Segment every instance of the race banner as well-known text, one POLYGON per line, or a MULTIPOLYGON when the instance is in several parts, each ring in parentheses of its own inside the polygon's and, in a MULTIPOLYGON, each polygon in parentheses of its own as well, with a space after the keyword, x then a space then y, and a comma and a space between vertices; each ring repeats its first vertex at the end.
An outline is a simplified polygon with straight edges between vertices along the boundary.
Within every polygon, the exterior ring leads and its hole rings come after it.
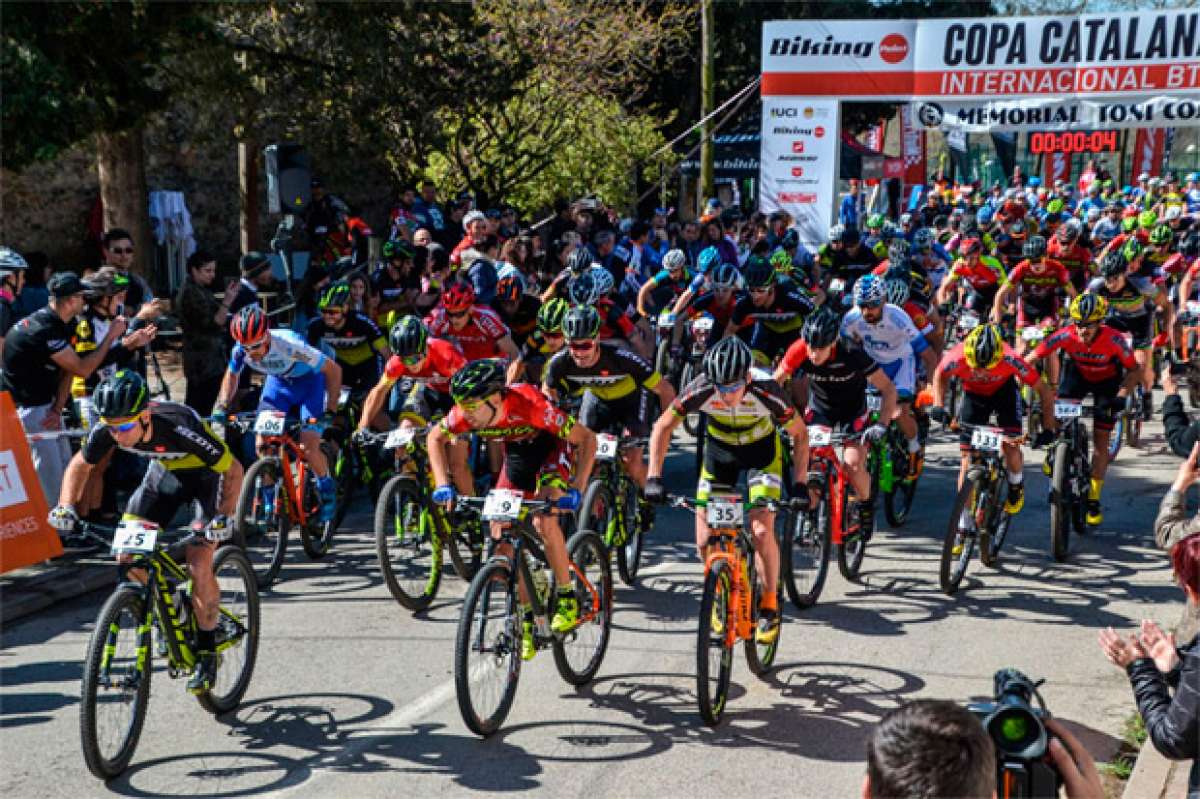
POLYGON ((1069 184, 1070 180, 1072 154, 1061 150, 1044 154, 1044 183, 1048 186, 1055 186, 1059 180, 1069 184))
POLYGON ((794 218, 802 243, 814 249, 826 240, 834 206, 839 142, 839 103, 835 100, 779 99, 764 100, 760 166, 761 193, 760 210, 768 214, 776 210, 786 211, 794 218))
POLYGON ((1075 131, 1083 129, 1128 128, 1152 128, 1200 125, 1200 96, 1156 96, 1113 99, 1044 98, 996 99, 987 101, 933 100, 916 101, 912 104, 918 121, 923 128, 947 131, 958 128, 970 132, 1021 131, 1075 131))
POLYGON ((1166 134, 1165 128, 1143 129, 1137 131, 1131 168, 1131 172, 1138 175, 1145 173, 1155 177, 1161 173, 1166 134))
POLYGON ((902 155, 905 166, 905 182, 911 184, 919 184, 924 182, 926 177, 925 139, 926 133, 917 125, 914 111, 911 105, 901 106, 901 137, 902 155))

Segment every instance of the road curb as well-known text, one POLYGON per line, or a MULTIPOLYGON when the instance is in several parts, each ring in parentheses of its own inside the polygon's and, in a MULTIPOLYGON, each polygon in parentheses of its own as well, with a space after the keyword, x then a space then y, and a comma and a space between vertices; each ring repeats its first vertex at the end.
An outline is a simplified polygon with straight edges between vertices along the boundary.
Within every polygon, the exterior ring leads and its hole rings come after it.
POLYGON ((118 570, 111 565, 91 565, 55 570, 25 583, 5 588, 0 594, 0 628, 58 603, 116 584, 118 570))
POLYGON ((1176 762, 1164 758, 1148 739, 1143 744, 1122 795, 1122 799, 1161 799, 1166 796, 1176 762))

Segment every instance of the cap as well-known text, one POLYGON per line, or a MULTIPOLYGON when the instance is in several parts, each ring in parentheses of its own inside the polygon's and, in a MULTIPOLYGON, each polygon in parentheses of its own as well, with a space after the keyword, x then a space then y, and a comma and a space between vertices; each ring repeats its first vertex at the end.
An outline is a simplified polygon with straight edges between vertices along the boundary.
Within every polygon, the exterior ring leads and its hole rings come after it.
POLYGON ((67 297, 82 294, 86 288, 79 276, 73 272, 57 272, 49 279, 47 286, 49 293, 56 298, 67 297))
POLYGON ((247 278, 252 278, 262 273, 270 268, 271 264, 268 256, 261 252, 257 251, 249 251, 242 256, 240 260, 240 270, 243 276, 247 278))
POLYGON ((477 210, 473 210, 465 215, 462 221, 464 230, 467 230, 468 228, 473 222, 486 220, 485 214, 477 210))

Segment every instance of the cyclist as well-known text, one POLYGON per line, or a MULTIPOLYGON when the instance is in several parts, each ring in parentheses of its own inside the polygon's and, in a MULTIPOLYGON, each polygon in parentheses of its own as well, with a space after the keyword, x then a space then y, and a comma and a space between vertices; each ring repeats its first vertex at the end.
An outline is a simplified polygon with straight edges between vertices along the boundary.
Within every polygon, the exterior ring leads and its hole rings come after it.
POLYGON ((841 335, 857 342, 877 362, 896 387, 899 408, 895 419, 906 440, 910 459, 908 474, 912 479, 918 476, 922 467, 921 444, 918 438, 918 426, 912 411, 912 403, 915 397, 917 357, 924 363, 926 374, 932 374, 937 363, 927 341, 902 309, 886 303, 886 287, 879 276, 867 275, 860 279, 854 289, 854 306, 842 320, 841 335))
MULTIPOLYGON (((793 397, 802 376, 808 379, 810 395, 804 419, 808 426, 826 426, 837 432, 862 433, 864 440, 872 440, 883 435, 886 429, 882 424, 868 425, 869 415, 866 400, 868 386, 873 386, 881 396, 879 419, 891 419, 896 411, 897 396, 894 384, 879 367, 877 362, 851 341, 840 338, 840 321, 831 309, 821 308, 806 320, 799 339, 789 347, 774 374, 775 380, 783 386, 792 381, 793 397)), ((862 534, 868 541, 872 533, 874 503, 871 499, 870 476, 866 469, 867 456, 862 441, 850 439, 844 442, 842 457, 857 499, 857 511, 862 534)))
POLYGON ((28 267, 27 261, 17 252, 7 247, 0 246, 0 352, 3 351, 4 339, 11 327, 16 323, 18 315, 14 305, 24 286, 24 274, 28 267))
POLYGON ((443 292, 440 305, 424 319, 424 323, 432 336, 445 339, 456 345, 468 361, 486 358, 515 358, 518 353, 509 330, 496 313, 489 308, 477 305, 475 289, 470 282, 460 278, 449 284, 443 292))
MULTIPOLYGON (((269 329, 265 312, 256 304, 241 309, 230 324, 230 331, 235 342, 214 410, 214 418, 226 417, 228 405, 238 387, 239 376, 246 365, 267 376, 258 406, 258 411, 271 410, 288 414, 297 409, 304 425, 298 439, 305 458, 316 476, 321 502, 321 522, 333 519, 336 503, 335 483, 329 473, 329 465, 320 447, 321 433, 335 415, 340 393, 341 369, 334 360, 310 346, 297 334, 289 330, 269 329)), ((255 442, 261 452, 261 438, 255 442)))
MULTIPOLYGON (((706 419, 704 459, 696 489, 696 502, 706 504, 714 485, 735 486, 742 471, 747 470, 750 502, 780 499, 785 455, 777 426, 783 427, 792 438, 794 471, 791 496, 802 505, 807 499, 808 444, 806 427, 780 386, 767 373, 752 369, 754 359, 749 347, 739 337, 726 337, 705 354, 702 373, 686 387, 653 426, 646 493, 646 500, 659 503, 665 497, 661 471, 672 433, 690 413, 704 413, 706 419)), ((777 640, 780 622, 776 591, 779 568, 779 548, 774 534, 775 512, 759 506, 749 512, 757 566, 764 583, 756 640, 765 645, 777 640)), ((704 511, 695 513, 696 544, 702 561, 706 559, 709 530, 704 511)))
POLYGON ((934 232, 928 228, 921 228, 914 233, 911 244, 910 260, 929 280, 934 290, 939 287, 949 270, 951 263, 950 255, 936 239, 934 232))
POLYGON ((912 273, 902 267, 898 267, 884 278, 886 302, 902 309, 925 339, 933 353, 934 359, 939 358, 944 346, 944 339, 942 333, 938 328, 940 321, 936 309, 930 307, 926 308, 913 299, 913 293, 910 287, 909 277, 912 273))
MULTIPOLYGON (((1063 366, 1057 393, 1060 398, 1083 400, 1089 393, 1095 397, 1095 423, 1093 434, 1092 474, 1087 501, 1086 520, 1089 525, 1099 525, 1103 520, 1100 499, 1109 459, 1108 444, 1115 418, 1126 397, 1139 380, 1141 374, 1131 348, 1121 333, 1103 323, 1108 311, 1108 302, 1102 297, 1090 291, 1079 294, 1070 305, 1071 324, 1064 326, 1044 340, 1033 353, 1032 359, 1041 360, 1052 353, 1060 350, 1070 356, 1063 366)), ((1049 460, 1043 466, 1044 473, 1050 474, 1049 460)))
MULTIPOLYGON (((591 474, 596 446, 594 433, 554 406, 535 386, 523 383, 505 387, 505 364, 492 358, 467 363, 452 377, 449 390, 455 404, 447 416, 429 430, 427 446, 436 488, 431 498, 452 509, 457 491, 450 485, 444 446, 452 439, 473 432, 483 439, 504 443, 504 462, 496 487, 522 491, 525 496, 554 501, 560 509, 576 510, 591 474), (571 457, 568 445, 574 448, 574 481, 571 480, 571 457)), ((537 514, 532 522, 542 541, 559 590, 551 626, 554 633, 567 633, 578 624, 579 603, 574 591, 564 539, 558 519, 553 513, 537 514)), ((522 658, 531 659, 535 653, 529 586, 520 585, 519 590, 524 608, 522 658)))
POLYGON ((508 370, 508 383, 529 382, 540 383, 540 375, 546 360, 562 349, 564 342, 562 327, 562 321, 570 307, 566 300, 555 297, 542 304, 538 311, 536 327, 522 346, 517 358, 510 363, 508 370))
POLYGON ((383 333, 375 323, 362 312, 352 308, 351 291, 348 282, 338 281, 328 287, 319 302, 320 316, 309 323, 306 336, 307 343, 315 349, 331 352, 342 373, 342 386, 348 388, 354 398, 359 399, 378 382, 383 364, 391 354, 383 333))
POLYGON ((593 265, 593 258, 590 250, 586 247, 580 246, 569 255, 565 267, 555 275, 550 284, 542 294, 540 299, 544 303, 555 297, 569 299, 568 289, 572 281, 591 269, 593 265))
MULTIPOLYGON (((682 250, 674 249, 667 252, 663 259, 663 268, 647 280, 638 291, 636 301, 637 311, 644 317, 650 316, 647 303, 654 295, 656 306, 669 307, 686 291, 693 291, 703 284, 703 274, 709 270, 705 268, 707 262, 719 257, 715 246, 703 250, 698 259, 700 274, 695 276, 688 270, 686 256, 682 250), (693 288, 697 277, 701 278, 697 286, 693 288), (711 257, 706 257, 711 251, 711 257)), ((707 267, 713 267, 710 262, 707 267)))
MULTIPOLYGON (((705 313, 713 318, 714 330, 719 331, 726 329, 732 316, 737 300, 736 290, 741 276, 733 264, 726 263, 718 266, 709 276, 709 288, 701 293, 693 299, 689 298, 688 292, 681 296, 674 307, 674 312, 678 315, 687 312, 691 318, 705 313)), ((714 346, 719 337, 710 334, 707 341, 709 347, 714 346)))
MULTIPOLYGON (((829 295, 839 298, 842 306, 847 307, 851 304, 852 292, 855 283, 862 276, 872 271, 878 264, 881 259, 869 248, 863 244, 858 230, 851 226, 836 226, 831 232, 831 241, 828 250, 824 250, 819 259, 824 288, 829 295)), ((844 309, 835 306, 835 310, 841 311, 844 309)))
MULTIPOLYGON (((658 396, 660 407, 667 408, 675 398, 674 388, 644 358, 614 342, 599 340, 600 317, 594 307, 578 305, 567 313, 562 324, 567 346, 548 361, 542 376, 542 390, 553 402, 558 403, 560 392, 583 397, 578 417, 581 424, 595 432, 615 431, 619 436, 624 429, 634 438, 649 436, 650 429, 650 391, 658 396)), ((640 489, 645 489, 646 475, 642 447, 626 449, 624 460, 628 473, 640 489)), ((643 514, 644 524, 649 514, 643 514)))
POLYGON ((648 326, 643 318, 636 325, 623 299, 613 295, 613 279, 608 270, 601 267, 594 267, 571 281, 568 293, 572 305, 588 305, 596 308, 601 318, 600 338, 604 340, 622 340, 644 357, 650 357, 653 335, 647 333, 648 326))
MULTIPOLYGON (((1056 423, 1053 413, 1053 392, 1049 384, 1042 382, 1039 372, 1004 342, 997 325, 983 324, 973 329, 964 340, 944 355, 935 372, 933 383, 933 405, 929 414, 935 421, 944 422, 949 418, 942 404, 950 378, 958 377, 964 390, 958 421, 968 425, 987 425, 993 415, 1006 436, 1015 437, 1021 433, 1021 413, 1018 381, 1035 388, 1040 396, 1045 424, 1034 445, 1043 446, 1053 440, 1056 423)), ((1010 514, 1017 514, 1023 506, 1023 456, 1019 441, 1005 439, 1002 446, 1008 481, 1005 511, 1010 514)), ((960 432, 961 457, 957 485, 961 488, 970 460, 971 432, 965 429, 960 432)))
POLYGON ((416 249, 408 242, 402 239, 393 239, 384 244, 382 249, 383 263, 369 276, 373 293, 380 298, 376 316, 384 324, 389 316, 409 312, 414 308, 415 299, 420 290, 420 269, 415 267, 416 249))
POLYGON ((964 239, 959 248, 960 256, 938 290, 938 304, 945 305, 951 302, 956 284, 961 281, 967 289, 967 297, 963 305, 983 318, 987 317, 993 307, 996 295, 1007 282, 1004 268, 997 259, 983 254, 983 243, 976 235, 964 239))
POLYGON ((764 258, 754 256, 748 259, 743 275, 747 288, 739 294, 725 332, 726 336, 736 334, 748 343, 757 363, 770 366, 782 354, 794 339, 804 320, 815 308, 813 301, 799 291, 783 291, 777 284, 777 273, 764 258))
POLYGON ((196 504, 191 527, 198 536, 188 539, 186 553, 192 581, 192 604, 197 622, 198 661, 187 687, 196 694, 209 690, 214 684, 218 665, 217 642, 219 587, 212 568, 215 545, 227 539, 232 531, 227 516, 233 513, 242 482, 243 469, 226 446, 191 408, 176 402, 149 402, 149 389, 137 372, 123 368, 99 383, 91 399, 101 418, 68 466, 56 507, 49 514, 49 524, 59 530, 72 530, 79 521, 75 508, 93 471, 116 447, 152 460, 138 489, 130 497, 123 517, 149 520, 164 528, 170 524, 180 506, 196 504))
POLYGON ((522 347, 529 336, 536 328, 538 312, 542 304, 535 295, 526 293, 524 280, 519 273, 514 270, 511 274, 506 275, 497 282, 496 293, 490 306, 509 329, 515 344, 518 348, 522 347))

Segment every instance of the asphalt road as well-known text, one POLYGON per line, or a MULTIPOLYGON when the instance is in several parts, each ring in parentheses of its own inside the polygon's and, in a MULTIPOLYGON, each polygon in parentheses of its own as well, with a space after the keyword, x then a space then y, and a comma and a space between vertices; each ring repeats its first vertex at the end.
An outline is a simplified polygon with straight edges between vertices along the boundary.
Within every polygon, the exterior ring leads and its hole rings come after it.
MULTIPOLYGON (((1085 538, 1073 537, 1071 561, 1056 565, 1048 555, 1046 480, 1035 466, 1026 469, 1029 497, 996 571, 974 563, 958 596, 949 599, 937 589, 937 558, 953 492, 957 450, 944 440, 934 445, 912 518, 901 532, 881 531, 870 544, 860 584, 847 583, 833 565, 821 602, 802 615, 788 606, 776 668, 762 679, 752 676, 739 653, 726 721, 714 730, 702 725, 694 703, 695 637, 701 570, 693 555, 691 525, 681 511, 664 512, 650 540, 639 586, 618 586, 612 643, 595 682, 577 691, 560 680, 548 651, 524 667, 514 708, 502 730, 486 742, 469 733, 458 715, 452 680, 453 637, 465 584, 449 576, 432 610, 416 618, 392 601, 377 569, 366 509, 354 515, 328 561, 309 562, 295 541, 279 583, 264 596, 262 640, 256 672, 242 708, 215 720, 161 670, 155 675, 148 720, 131 769, 106 787, 86 772, 79 749, 79 698, 83 656, 102 594, 80 598, 5 629, 0 652, 0 794, 13 797, 94 796, 110 792, 139 796, 379 796, 528 791, 557 796, 649 796, 687 792, 827 797, 857 795, 864 771, 865 743, 874 724, 887 710, 917 697, 986 698, 996 669, 1011 665, 1047 682, 1042 691, 1052 712, 1072 723, 1098 760, 1110 758, 1133 703, 1125 676, 1106 662, 1094 642, 1100 627, 1129 628, 1144 616, 1174 624, 1181 599, 1164 557, 1154 549, 1151 527, 1157 504, 1176 467, 1155 421, 1142 451, 1125 450, 1110 471, 1103 526, 1085 538)), ((669 488, 683 491, 690 485, 690 444, 670 460, 669 488)))

